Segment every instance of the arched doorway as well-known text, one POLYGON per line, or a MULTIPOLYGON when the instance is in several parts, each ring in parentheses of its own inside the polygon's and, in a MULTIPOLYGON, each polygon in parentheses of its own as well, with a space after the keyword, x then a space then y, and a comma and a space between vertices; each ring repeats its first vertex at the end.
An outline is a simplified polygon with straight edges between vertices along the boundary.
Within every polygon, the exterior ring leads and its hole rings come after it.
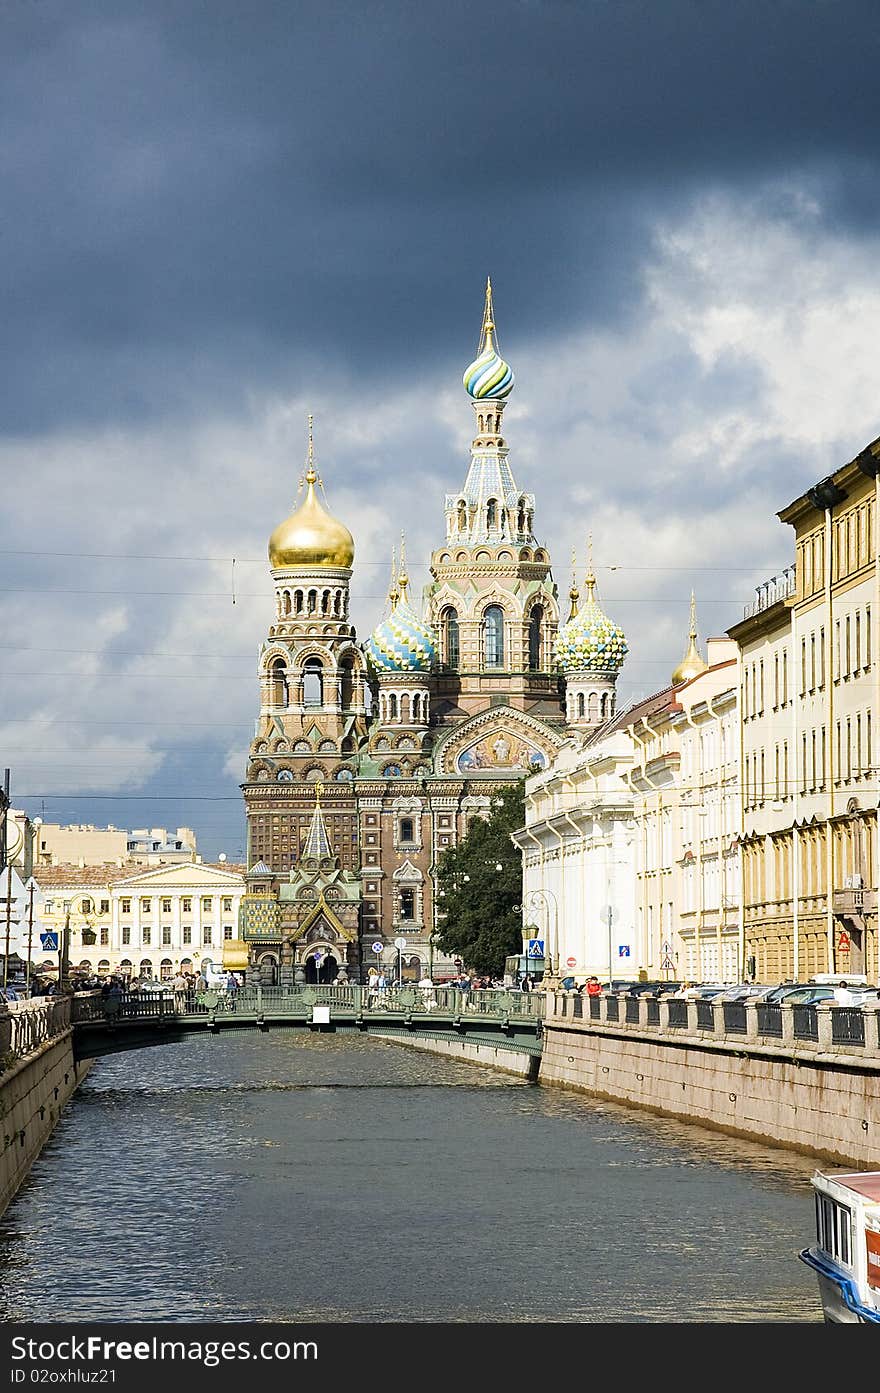
POLYGON ((278 986, 278 962, 277 957, 272 953, 262 955, 258 961, 258 965, 260 976, 260 984, 263 986, 278 986))
MULTIPOLYGON (((323 950, 324 956, 320 962, 317 961, 315 953, 310 954, 305 963, 305 970, 306 982, 310 984, 331 984, 335 981, 339 968, 338 960, 326 950, 323 950)), ((322 952, 319 948, 316 952, 322 952)))

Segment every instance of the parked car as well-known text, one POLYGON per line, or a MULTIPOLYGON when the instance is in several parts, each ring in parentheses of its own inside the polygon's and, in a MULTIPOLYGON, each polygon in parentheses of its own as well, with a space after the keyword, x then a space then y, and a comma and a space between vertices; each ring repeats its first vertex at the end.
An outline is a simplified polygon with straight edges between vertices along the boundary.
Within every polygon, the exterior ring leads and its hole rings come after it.
POLYGON ((742 1002, 762 998, 767 989, 762 984, 743 983, 725 988, 715 999, 721 1003, 730 1002, 742 1002))
MULTIPOLYGON (((825 986, 808 985, 793 990, 780 999, 786 1005, 814 1005, 822 1001, 828 1000, 833 1001, 837 999, 837 989, 825 986)), ((853 1004, 846 1001, 838 1004, 853 1004)))

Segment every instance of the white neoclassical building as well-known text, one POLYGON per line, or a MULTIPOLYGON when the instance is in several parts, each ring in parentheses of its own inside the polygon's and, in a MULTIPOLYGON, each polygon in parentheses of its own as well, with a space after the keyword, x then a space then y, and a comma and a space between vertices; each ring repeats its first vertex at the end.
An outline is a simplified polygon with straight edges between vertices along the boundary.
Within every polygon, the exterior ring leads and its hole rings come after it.
MULTIPOLYGON (((246 966, 246 953, 239 938, 239 908, 245 889, 243 867, 195 862, 148 867, 135 872, 131 866, 51 866, 37 868, 39 928, 57 934, 58 943, 69 915, 69 960, 71 969, 103 974, 112 973, 168 979, 181 969, 197 972, 206 962, 236 968, 246 966)), ((57 953, 43 953, 38 943, 33 956, 37 964, 57 964, 57 953)))
POLYGON ((688 649, 668 688, 607 718, 574 733, 548 768, 526 782, 526 825, 514 838, 523 853, 523 916, 548 942, 549 971, 556 976, 632 978, 641 972, 651 978, 739 979, 743 952, 739 856, 739 718, 736 644, 727 639, 709 639, 707 663, 699 653, 693 600, 688 649))

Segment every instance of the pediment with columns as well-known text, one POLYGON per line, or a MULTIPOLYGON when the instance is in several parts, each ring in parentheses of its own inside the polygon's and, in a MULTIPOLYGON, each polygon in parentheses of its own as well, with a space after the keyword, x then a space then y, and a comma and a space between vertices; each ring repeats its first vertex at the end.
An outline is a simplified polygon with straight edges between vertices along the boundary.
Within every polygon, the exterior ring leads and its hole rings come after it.
POLYGON ((542 722, 512 707, 491 707, 455 727, 437 747, 434 756, 434 769, 437 774, 491 775, 495 774, 516 777, 536 767, 548 768, 565 739, 565 732, 555 732, 542 722))

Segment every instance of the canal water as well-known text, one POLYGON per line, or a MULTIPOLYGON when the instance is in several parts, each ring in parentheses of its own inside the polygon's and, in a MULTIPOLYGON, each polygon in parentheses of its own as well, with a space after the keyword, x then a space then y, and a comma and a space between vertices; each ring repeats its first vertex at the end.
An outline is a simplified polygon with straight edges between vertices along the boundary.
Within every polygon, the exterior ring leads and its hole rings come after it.
POLYGON ((435 1321, 812 1321, 821 1319, 814 1280, 796 1255, 813 1237, 810 1160, 372 1038, 275 1031, 201 1036, 97 1061, 0 1226, 0 1318, 15 1321, 158 1320, 435 1321))

